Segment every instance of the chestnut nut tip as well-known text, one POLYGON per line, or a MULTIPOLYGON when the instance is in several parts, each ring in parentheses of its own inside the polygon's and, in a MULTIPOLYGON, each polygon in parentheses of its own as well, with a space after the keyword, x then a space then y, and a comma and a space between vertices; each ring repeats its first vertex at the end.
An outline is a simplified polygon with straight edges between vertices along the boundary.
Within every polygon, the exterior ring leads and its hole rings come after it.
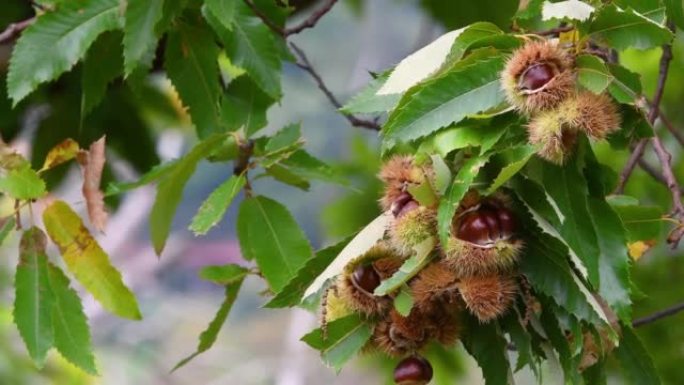
POLYGON ((520 77, 519 82, 519 89, 525 91, 534 91, 543 87, 552 80, 555 75, 552 66, 546 63, 538 63, 527 68, 520 77))
POLYGON ((402 216, 408 212, 418 207, 418 204, 408 192, 402 192, 396 200, 392 204, 390 209, 394 217, 398 218, 402 216))
POLYGON ((402 360, 397 366, 394 371, 394 379, 396 384, 401 385, 425 385, 429 383, 433 376, 433 369, 430 363, 425 358, 418 356, 411 356, 402 360))
POLYGON ((373 295, 374 291, 381 284, 381 279, 379 275, 375 269, 372 265, 358 265, 354 270, 352 274, 351 280, 354 286, 358 289, 369 295, 373 295))

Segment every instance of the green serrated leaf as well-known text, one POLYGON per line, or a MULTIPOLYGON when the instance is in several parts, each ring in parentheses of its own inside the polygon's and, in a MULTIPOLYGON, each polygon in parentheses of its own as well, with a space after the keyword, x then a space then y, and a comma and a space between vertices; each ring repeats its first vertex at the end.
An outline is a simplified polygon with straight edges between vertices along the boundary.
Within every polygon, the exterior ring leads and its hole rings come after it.
POLYGON ((200 278, 221 285, 226 285, 235 283, 245 278, 249 274, 249 270, 241 266, 234 264, 226 264, 228 265, 211 266, 207 266, 202 269, 199 274, 200 278))
POLYGON ((328 323, 327 328, 327 335, 325 339, 322 329, 316 329, 302 338, 303 341, 313 348, 320 351, 324 362, 339 372, 344 364, 361 350, 372 335, 372 328, 360 315, 354 314, 328 323))
POLYGON ((478 174, 480 170, 488 161, 489 155, 479 156, 471 158, 465 162, 456 175, 454 179, 440 203, 437 214, 439 239, 442 244, 446 244, 450 233, 452 220, 459 203, 469 189, 473 181, 478 174))
POLYGON ((246 178, 242 175, 237 176, 233 175, 212 192, 206 200, 202 204, 197 213, 193 219, 189 229, 197 235, 204 235, 222 219, 226 211, 235 197, 244 186, 246 182, 246 178))
POLYGON ((159 256, 164 248, 172 223, 175 212, 182 198, 182 193, 186 184, 194 172, 200 160, 204 158, 210 154, 222 144, 226 136, 224 135, 213 135, 202 142, 198 143, 193 149, 168 170, 164 170, 165 178, 157 185, 157 195, 150 216, 150 232, 152 240, 156 252, 159 256))
POLYGON ((146 173, 138 180, 134 182, 112 183, 109 184, 105 192, 105 196, 111 196, 121 194, 154 182, 165 177, 174 170, 178 162, 174 160, 166 163, 156 165, 146 173))
POLYGON ((278 153, 296 145, 297 143, 301 141, 301 126, 298 124, 291 124, 284 127, 270 138, 266 144, 265 149, 265 154, 271 154, 278 153))
POLYGON ((85 117, 101 102, 105 95, 108 84, 122 74, 123 70, 121 41, 122 39, 120 32, 108 32, 100 36, 86 54, 83 65, 82 80, 81 119, 85 117))
POLYGON ((386 71, 370 81, 362 90, 348 101, 340 110, 345 113, 358 114, 367 114, 391 111, 397 104, 401 98, 401 94, 396 94, 378 95, 377 93, 383 86, 390 75, 391 71, 386 71))
POLYGON ((244 223, 248 226, 246 234, 240 234, 245 247, 249 249, 249 254, 254 256, 261 272, 271 288, 272 292, 277 293, 295 276, 299 270, 313 255, 310 245, 304 234, 286 207, 275 201, 262 196, 245 199, 241 206, 239 215, 247 218, 244 223))
POLYGON ((504 96, 500 90, 499 73, 503 66, 503 58, 495 54, 462 66, 457 65, 451 70, 447 71, 440 76, 416 86, 403 97, 398 106, 390 116, 383 128, 383 134, 386 140, 391 142, 402 141, 411 141, 430 134, 449 125, 460 121, 469 115, 473 115, 495 107, 504 102, 504 96))
POLYGON ((8 76, 8 94, 15 105, 21 101, 41 83, 52 81, 75 65, 85 54, 88 48, 102 32, 119 28, 121 24, 118 0, 85 0, 77 2, 67 2, 61 4, 58 12, 47 12, 39 17, 36 22, 23 32, 13 51, 8 76))
POLYGON ((209 137, 211 134, 222 131, 219 108, 220 104, 220 82, 218 61, 219 49, 209 29, 203 25, 193 25, 185 23, 180 24, 169 33, 166 48, 165 65, 168 75, 179 94, 182 101, 189 109, 190 116, 196 128, 198 136, 202 139, 209 137))
POLYGON ((275 100, 262 91, 250 77, 246 76, 240 76, 230 83, 224 95, 221 110, 221 119, 225 128, 229 131, 235 131, 243 127, 247 136, 251 136, 267 125, 267 111, 275 100))
POLYGON ((50 285, 53 295, 52 319, 54 328, 54 346, 66 360, 90 374, 97 375, 97 370, 94 357, 91 337, 87 319, 82 307, 81 300, 76 292, 69 285, 69 280, 57 266, 49 263, 49 277, 50 285))
POLYGON ((394 302, 394 307, 396 311, 404 317, 408 317, 414 305, 414 301, 410 287, 407 285, 403 285, 397 296, 395 297, 394 302))
POLYGON ((433 151, 445 158, 453 151, 473 146, 474 147, 481 146, 481 153, 487 152, 504 134, 508 127, 505 125, 487 125, 467 124, 466 124, 447 129, 438 133, 421 144, 421 148, 431 152, 433 151))
POLYGON ((331 166, 310 154, 304 150, 297 150, 291 154, 288 158, 281 161, 280 164, 287 167, 291 171, 307 179, 315 179, 338 184, 344 185, 348 184, 348 181, 339 175, 331 166))
POLYGON ((636 100, 642 93, 642 87, 640 75, 618 65, 610 64, 608 68, 614 78, 608 88, 609 93, 619 102, 626 104, 635 104, 636 100))
POLYGON ((310 184, 308 180, 290 169, 279 164, 275 164, 266 168, 266 174, 272 177, 276 180, 285 184, 296 187, 304 191, 309 191, 310 187, 310 184))
POLYGON ((621 365, 626 378, 631 384, 636 385, 646 384, 653 385, 657 385, 661 384, 661 380, 650 355, 633 329, 629 326, 622 325, 622 337, 619 344, 614 353, 621 365))
POLYGON ((39 198, 46 194, 46 186, 44 181, 40 177, 35 170, 26 165, 27 166, 11 170, 5 175, 0 178, 0 191, 16 199, 26 200, 39 198))
POLYGON ((597 236, 592 222, 587 200, 589 194, 586 181, 579 169, 579 157, 577 153, 565 166, 559 166, 536 159, 535 162, 541 165, 542 176, 541 182, 563 219, 559 230, 564 239, 580 260, 586 270, 587 277, 594 287, 600 287, 599 268, 599 256, 600 252, 597 236))
POLYGON ((232 30, 236 12, 237 12, 237 0, 207 0, 205 3, 207 8, 226 29, 232 30))
POLYGON ((482 370, 486 385, 508 385, 512 383, 512 373, 506 352, 507 344, 501 333, 500 328, 496 322, 492 322, 485 324, 480 324, 474 317, 468 316, 468 328, 469 332, 463 337, 463 344, 466 349, 475 359, 482 370))
POLYGON ((316 252, 314 257, 306 262, 306 263, 288 283, 264 306, 267 308, 277 308, 294 306, 300 303, 305 291, 335 258, 349 242, 352 238, 352 236, 340 242, 316 252))
POLYGON ((431 255, 437 241, 434 238, 430 237, 414 247, 415 254, 406 260, 402 265, 399 270, 390 277, 382 281, 380 285, 374 290, 374 295, 379 296, 384 296, 395 291, 417 274, 432 260, 431 255))
POLYGON ((175 371, 188 363, 197 356, 211 348, 215 342, 222 327, 225 322, 236 299, 242 285, 243 279, 240 279, 227 285, 225 291, 225 298, 214 318, 210 323, 207 329, 200 334, 198 346, 196 352, 182 360, 174 367, 172 371, 175 371))
POLYGON ((569 342, 553 312, 551 306, 545 306, 539 320, 549 341, 558 354, 558 356, 564 375, 566 384, 575 384, 579 383, 579 371, 577 367, 577 363, 573 360, 573 355, 570 349, 569 342))
POLYGON ((597 57, 592 55, 581 55, 576 58, 577 79, 580 85, 594 93, 599 94, 606 90, 612 82, 614 78, 603 61, 597 57))
POLYGON ((204 12, 204 16, 225 45, 227 53, 232 63, 239 67, 243 67, 261 89, 274 99, 279 99, 281 92, 280 78, 281 66, 281 56, 280 49, 271 30, 258 18, 254 14, 250 8, 242 2, 238 2, 236 6, 232 31, 223 26, 219 18, 210 11, 204 12))
POLYGON ((53 346, 54 340, 52 317, 54 299, 48 276, 48 258, 45 250, 47 239, 45 235, 40 229, 33 227, 23 233, 19 248, 19 262, 16 270, 15 283, 14 321, 31 357, 38 367, 42 368, 45 362, 48 350, 53 346))
POLYGON ((637 204, 635 205, 629 205, 617 204, 613 201, 609 201, 615 211, 616 211, 627 231, 629 242, 654 240, 658 238, 662 233, 664 221, 663 217, 664 213, 661 207, 655 206, 646 206, 637 204))
POLYGON ((502 186, 522 169, 536 152, 534 146, 527 145, 520 147, 515 147, 501 154, 500 154, 504 159, 505 165, 501 170, 486 191, 484 195, 488 195, 492 194, 502 186))
POLYGON ((667 16, 675 23, 675 25, 681 29, 684 29, 684 3, 680 0, 663 0, 666 7, 667 16))
POLYGON ((431 207, 439 200, 436 194, 428 180, 424 180, 423 182, 417 185, 413 185, 409 186, 407 190, 411 195, 421 206, 431 207))
POLYGON ((50 238, 59 248, 67 267, 81 284, 109 311, 121 317, 137 320, 141 317, 137 302, 132 292, 126 287, 118 270, 111 264, 108 256, 85 227, 81 219, 65 202, 57 200, 46 208, 43 214, 43 221, 50 238))
POLYGON ((673 35, 666 27, 655 22, 631 9, 623 10, 614 5, 610 4, 600 8, 595 14, 589 29, 589 35, 595 38, 604 40, 612 47, 618 50, 623 50, 628 48, 645 49, 659 46, 668 42, 672 39, 673 35))
POLYGON ((124 37, 123 41, 125 69, 126 76, 130 75, 136 68, 141 67, 146 68, 150 67, 154 58, 154 52, 156 48, 158 37, 155 33, 155 27, 162 18, 163 12, 164 0, 127 0, 125 16, 124 37))

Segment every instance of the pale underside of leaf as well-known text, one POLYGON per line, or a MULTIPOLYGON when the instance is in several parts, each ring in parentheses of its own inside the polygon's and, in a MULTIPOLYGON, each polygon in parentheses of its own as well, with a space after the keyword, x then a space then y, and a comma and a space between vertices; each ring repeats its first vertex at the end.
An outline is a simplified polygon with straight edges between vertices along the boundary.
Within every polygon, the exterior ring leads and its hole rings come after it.
POLYGON ((350 261, 361 255, 376 245, 379 240, 383 238, 388 227, 394 216, 388 211, 383 213, 374 220, 361 231, 340 253, 335 259, 314 281, 305 291, 303 299, 319 291, 328 280, 338 275, 350 261))
POLYGON ((446 33, 431 43, 405 58, 399 63, 381 88, 377 91, 377 95, 383 95, 403 93, 416 84, 425 79, 437 71, 445 62, 456 39, 466 28, 464 28, 446 33))
POLYGON ((547 2, 549 1, 544 2, 542 10, 542 19, 546 21, 554 19, 567 19, 581 21, 587 20, 594 11, 594 7, 584 2, 577 0, 568 0, 555 3, 547 2))

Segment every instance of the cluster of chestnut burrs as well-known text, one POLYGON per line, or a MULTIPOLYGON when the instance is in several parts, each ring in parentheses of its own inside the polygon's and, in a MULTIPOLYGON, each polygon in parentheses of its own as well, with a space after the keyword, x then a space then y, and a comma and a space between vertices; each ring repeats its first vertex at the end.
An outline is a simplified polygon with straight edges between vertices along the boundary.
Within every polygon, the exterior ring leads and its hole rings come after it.
POLYGON ((516 51, 508 61, 501 75, 501 82, 510 103, 523 114, 529 117, 528 131, 530 143, 538 145, 538 155, 551 162, 562 165, 571 155, 579 134, 583 133, 593 140, 601 140, 620 128, 621 120, 618 110, 611 97, 604 93, 598 94, 578 88, 574 56, 571 51, 560 46, 558 42, 551 40, 531 41, 516 51))
POLYGON ((422 206, 409 192, 408 187, 434 182, 434 172, 430 163, 418 164, 412 156, 394 156, 383 167, 380 176, 386 187, 380 204, 392 217, 387 236, 367 252, 350 262, 324 297, 323 324, 353 313, 363 314, 375 325, 373 334, 364 351, 381 351, 392 357, 406 357, 395 369, 395 381, 402 385, 415 385, 428 384, 433 374, 429 362, 417 354, 431 341, 451 347, 457 341, 462 328, 464 312, 469 312, 482 322, 488 322, 502 316, 514 303, 518 288, 516 262, 522 248, 522 241, 515 237, 516 224, 506 196, 499 193, 483 198, 475 191, 470 191, 462 201, 453 219, 448 242, 440 245, 437 234, 437 207, 422 206), (414 301, 409 315, 401 315, 394 305, 395 292, 380 297, 373 293, 383 280, 390 278, 426 239, 433 253, 430 262, 405 283, 414 301))

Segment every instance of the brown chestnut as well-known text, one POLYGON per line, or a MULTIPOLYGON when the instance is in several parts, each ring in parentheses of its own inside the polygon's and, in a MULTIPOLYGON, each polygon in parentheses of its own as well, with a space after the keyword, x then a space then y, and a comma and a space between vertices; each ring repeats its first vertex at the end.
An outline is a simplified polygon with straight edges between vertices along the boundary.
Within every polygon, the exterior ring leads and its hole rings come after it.
POLYGON ((555 75, 553 67, 546 63, 538 63, 527 68, 520 77, 519 82, 519 90, 534 91, 540 89, 553 79, 555 75))
POLYGON ((430 363, 425 358, 418 356, 412 356, 404 359, 398 364, 394 371, 394 379, 396 384, 401 385, 425 385, 429 383, 433 376, 433 369, 430 363))
POLYGON ((375 269, 372 265, 358 265, 354 270, 351 277, 351 281, 354 286, 361 291, 367 294, 372 296, 374 291, 381 283, 381 279, 379 275, 375 269))
POLYGON ((495 208, 484 206, 475 211, 466 214, 461 218, 456 236, 460 239, 477 245, 484 246, 497 242, 498 240, 507 239, 511 237, 515 230, 515 222, 511 211, 502 207, 495 208))

